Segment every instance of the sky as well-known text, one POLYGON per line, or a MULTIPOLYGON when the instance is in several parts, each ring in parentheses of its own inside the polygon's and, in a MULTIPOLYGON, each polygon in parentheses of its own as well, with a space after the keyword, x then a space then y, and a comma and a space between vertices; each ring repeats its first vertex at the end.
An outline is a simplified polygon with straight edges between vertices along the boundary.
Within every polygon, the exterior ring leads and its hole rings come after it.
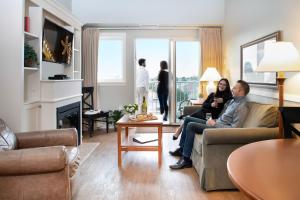
MULTIPOLYGON (((160 61, 164 60, 169 62, 169 48, 170 44, 168 39, 136 39, 136 60, 138 61, 139 58, 146 58, 146 68, 148 69, 151 79, 157 76, 160 69, 160 61)), ((184 77, 194 76, 199 74, 199 60, 200 54, 199 50, 200 48, 198 42, 194 42, 188 41, 190 42, 177 42, 176 49, 176 62, 177 64, 176 69, 177 73, 177 77, 181 77, 186 76, 184 77)), ((139 64, 136 62, 137 66, 139 64)))
MULTIPOLYGON (((136 66, 138 66, 138 59, 142 58, 146 58, 146 69, 149 71, 150 79, 156 78, 159 72, 160 68, 160 61, 164 60, 169 63, 170 47, 170 40, 166 39, 136 39, 135 49, 136 57, 136 66)), ((98 76, 102 81, 105 77, 109 77, 111 79, 117 79, 122 77, 122 68, 117 66, 122 66, 122 40, 102 40, 99 44, 99 53, 98 66, 107 66, 105 67, 100 67, 98 71, 98 76)), ((176 44, 176 77, 184 77, 199 76, 200 48, 199 42, 191 41, 177 41, 176 44)))

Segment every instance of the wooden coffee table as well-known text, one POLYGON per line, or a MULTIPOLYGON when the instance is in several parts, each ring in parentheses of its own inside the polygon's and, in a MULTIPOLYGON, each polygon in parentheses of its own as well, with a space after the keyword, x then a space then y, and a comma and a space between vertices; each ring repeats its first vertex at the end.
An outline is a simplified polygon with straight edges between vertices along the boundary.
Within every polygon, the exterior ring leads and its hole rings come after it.
POLYGON ((234 151, 229 157, 227 163, 227 167, 229 176, 235 185, 252 199, 289 200, 300 199, 300 192, 299 188, 300 182, 300 139, 277 139, 275 140, 269 140, 252 143, 241 147, 234 151))
POLYGON ((117 125, 117 129, 118 139, 117 138, 118 146, 118 166, 121 167, 122 165, 122 151, 158 151, 158 165, 161 166, 162 160, 162 128, 163 122, 162 115, 154 115, 158 118, 157 120, 145 121, 137 122, 139 121, 131 121, 127 116, 123 116, 116 124, 117 125), (148 144, 147 143, 143 144, 137 144, 131 141, 129 141, 129 135, 128 131, 129 127, 157 127, 158 138, 157 145, 154 145, 153 142, 152 142, 148 144), (125 140, 122 140, 122 130, 125 129, 125 140))

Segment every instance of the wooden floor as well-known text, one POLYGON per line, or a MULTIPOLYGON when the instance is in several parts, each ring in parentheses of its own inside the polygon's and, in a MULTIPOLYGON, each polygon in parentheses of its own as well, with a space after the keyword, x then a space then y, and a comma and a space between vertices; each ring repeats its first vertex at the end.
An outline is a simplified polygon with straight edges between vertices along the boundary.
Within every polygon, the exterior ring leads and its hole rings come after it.
POLYGON ((247 198, 239 192, 235 191, 209 192, 204 192, 200 187, 198 176, 194 168, 185 169, 177 171, 173 171, 169 169, 169 165, 174 163, 178 160, 168 155, 168 150, 176 148, 178 141, 171 140, 172 134, 168 133, 163 133, 163 159, 161 168, 158 167, 157 158, 157 152, 131 152, 123 153, 123 165, 121 169, 118 168, 117 159, 117 133, 112 131, 108 134, 104 131, 97 131, 91 139, 85 134, 83 142, 100 142, 100 144, 96 149, 81 166, 78 174, 73 184, 73 200, 112 200, 116 199, 121 200, 166 200, 170 199, 179 200, 232 200, 246 200, 247 198))

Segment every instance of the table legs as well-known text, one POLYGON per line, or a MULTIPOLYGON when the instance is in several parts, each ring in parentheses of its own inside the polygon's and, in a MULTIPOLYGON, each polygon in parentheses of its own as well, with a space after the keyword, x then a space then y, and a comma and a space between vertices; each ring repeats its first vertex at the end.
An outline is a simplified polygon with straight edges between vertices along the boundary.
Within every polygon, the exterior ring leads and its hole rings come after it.
MULTIPOLYGON (((122 167, 122 146, 121 142, 122 138, 122 126, 117 125, 117 134, 118 152, 118 167, 122 167)), ((162 126, 158 126, 158 145, 156 151, 158 151, 158 163, 159 167, 161 166, 162 162, 162 130, 162 126)), ((129 132, 128 127, 125 127, 123 128, 125 128, 125 132, 126 140, 128 140, 128 138, 129 132)), ((146 149, 141 149, 141 147, 140 146, 140 151, 150 151, 145 148, 146 149)))
POLYGON ((121 155, 122 157, 121 146, 121 140, 122 128, 121 126, 117 126, 117 134, 118 150, 118 166, 121 167, 122 165, 122 159, 121 155))
POLYGON ((162 163, 162 126, 159 126, 158 129, 158 163, 160 167, 162 163))

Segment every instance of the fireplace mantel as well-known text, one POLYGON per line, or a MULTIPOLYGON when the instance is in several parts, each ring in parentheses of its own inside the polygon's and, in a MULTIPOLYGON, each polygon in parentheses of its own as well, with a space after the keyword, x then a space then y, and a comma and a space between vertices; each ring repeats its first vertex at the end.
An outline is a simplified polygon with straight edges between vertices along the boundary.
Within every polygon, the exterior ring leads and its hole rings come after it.
MULTIPOLYGON (((76 102, 81 102, 82 97, 82 90, 81 92, 82 84, 82 79, 77 80, 49 80, 41 81, 41 130, 53 129, 57 129, 57 122, 56 109, 59 107, 65 106, 76 102)), ((82 105, 80 104, 80 110, 82 110, 82 105)), ((81 124, 81 118, 80 121, 81 124)))

